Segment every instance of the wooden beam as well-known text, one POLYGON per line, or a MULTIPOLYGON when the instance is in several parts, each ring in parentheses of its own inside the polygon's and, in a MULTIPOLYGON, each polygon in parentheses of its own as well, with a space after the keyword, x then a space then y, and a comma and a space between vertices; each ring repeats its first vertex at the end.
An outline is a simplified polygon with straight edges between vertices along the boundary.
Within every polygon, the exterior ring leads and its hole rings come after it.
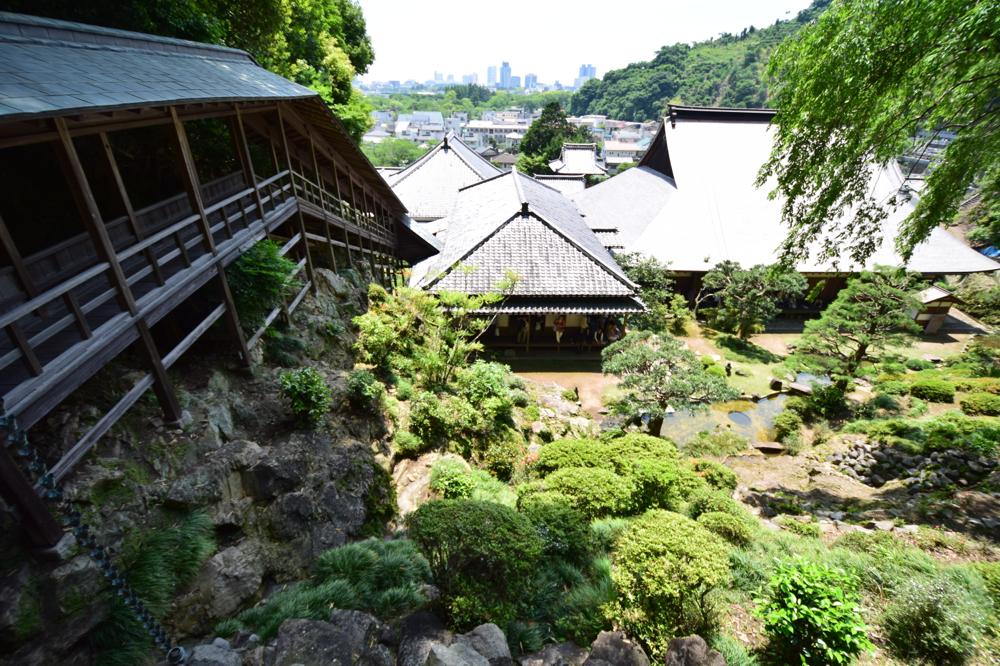
POLYGON ((52 515, 43 501, 35 491, 30 482, 26 479, 9 453, 13 449, 0 444, 0 493, 7 503, 18 508, 21 518, 21 522, 29 538, 35 545, 47 547, 53 546, 61 540, 64 533, 62 528, 52 515))
POLYGON ((140 339, 147 353, 147 364, 153 377, 153 389, 165 414, 167 422, 177 423, 182 420, 182 410, 171 382, 167 374, 157 347, 145 320, 139 318, 134 325, 139 333, 140 339))
POLYGON ((332 266, 335 273, 337 269, 336 260, 330 232, 330 224, 327 218, 327 208, 324 191, 322 176, 317 158, 314 139, 310 131, 309 140, 311 157, 319 191, 320 204, 323 211, 323 225, 332 266))
POLYGON ((265 220, 265 214, 261 198, 260 193, 257 187, 256 178, 251 155, 243 121, 243 116, 240 105, 236 105, 235 125, 237 130, 239 143, 242 148, 241 153, 242 157, 241 162, 244 166, 245 173, 245 177, 249 179, 249 186, 253 188, 255 201, 261 220, 265 220))
MULTIPOLYGON (((107 162, 115 182, 131 228, 137 239, 141 241, 146 237, 140 226, 122 177, 107 134, 102 131, 99 135, 107 162)), ((153 272, 158 284, 162 286, 165 282, 159 265, 151 248, 147 248, 143 253, 153 272)))
POLYGON ((251 367, 251 360, 247 343, 231 291, 225 273, 225 268, 219 263, 217 268, 223 301, 226 309, 225 314, 227 327, 236 345, 241 362, 244 367, 251 367))
POLYGON ((183 125, 174 107, 170 107, 170 113, 173 123, 175 140, 179 150, 182 160, 184 182, 192 208, 199 215, 203 238, 203 242, 207 250, 213 254, 217 253, 201 194, 199 179, 188 139, 183 125))

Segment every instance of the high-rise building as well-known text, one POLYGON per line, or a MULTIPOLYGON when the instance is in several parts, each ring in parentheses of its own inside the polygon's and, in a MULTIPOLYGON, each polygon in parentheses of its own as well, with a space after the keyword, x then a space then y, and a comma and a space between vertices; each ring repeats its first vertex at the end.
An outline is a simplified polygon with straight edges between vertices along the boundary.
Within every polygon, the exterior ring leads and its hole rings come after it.
POLYGON ((574 87, 579 88, 589 80, 596 77, 596 67, 591 64, 582 64, 579 69, 579 76, 574 81, 574 87))
POLYGON ((448 83, 454 83, 455 79, 453 74, 448 74, 446 79, 448 83))
POLYGON ((441 72, 434 71, 433 78, 436 83, 439 83, 443 81, 443 76, 441 72))
POLYGON ((510 89, 521 89, 521 77, 515 75, 510 77, 510 89))
POLYGON ((507 89, 511 87, 511 68, 508 62, 504 61, 501 66, 500 71, 500 76, 499 87, 503 89, 507 89))
POLYGON ((490 87, 495 87, 497 82, 497 66, 489 66, 487 70, 487 85, 490 87))
POLYGON ((470 73, 472 74, 462 75, 462 83, 467 85, 470 84, 478 84, 478 73, 470 73))
POLYGON ((538 87, 538 82, 537 75, 530 73, 525 76, 524 83, 524 87, 530 90, 534 89, 538 87))

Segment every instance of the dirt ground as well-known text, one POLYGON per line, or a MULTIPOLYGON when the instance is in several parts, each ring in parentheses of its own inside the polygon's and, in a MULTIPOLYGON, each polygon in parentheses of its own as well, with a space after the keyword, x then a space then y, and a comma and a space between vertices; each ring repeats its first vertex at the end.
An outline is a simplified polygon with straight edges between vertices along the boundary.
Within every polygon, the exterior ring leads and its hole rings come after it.
POLYGON ((582 408, 594 418, 598 419, 603 408, 602 396, 606 390, 617 385, 619 381, 616 377, 604 375, 598 372, 553 372, 516 372, 517 375, 538 383, 554 383, 568 390, 578 389, 582 408))

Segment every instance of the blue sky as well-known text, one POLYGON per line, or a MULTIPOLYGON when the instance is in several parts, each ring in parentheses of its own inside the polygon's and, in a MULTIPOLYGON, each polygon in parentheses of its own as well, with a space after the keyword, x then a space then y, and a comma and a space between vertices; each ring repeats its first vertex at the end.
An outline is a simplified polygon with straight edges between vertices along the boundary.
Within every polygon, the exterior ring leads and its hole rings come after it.
POLYGON ((476 73, 484 84, 487 66, 509 60, 514 75, 537 74, 540 81, 571 83, 582 63, 595 64, 599 74, 642 60, 649 60, 662 45, 703 40, 723 32, 735 33, 751 25, 763 27, 779 19, 789 19, 809 4, 808 0, 632 0, 620 3, 603 0, 386 0, 360 0, 377 57, 364 80, 429 80, 435 71, 454 74, 458 82, 463 74, 476 73))

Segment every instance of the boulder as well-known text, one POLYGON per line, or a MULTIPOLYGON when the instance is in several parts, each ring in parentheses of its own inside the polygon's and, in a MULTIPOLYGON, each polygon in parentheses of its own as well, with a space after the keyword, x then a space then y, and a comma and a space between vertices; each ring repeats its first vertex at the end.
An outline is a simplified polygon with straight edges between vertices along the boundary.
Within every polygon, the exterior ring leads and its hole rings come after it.
POLYGON ((584 666, 600 666, 604 663, 611 664, 615 666, 649 666, 650 662, 641 647, 631 641, 621 631, 602 631, 592 644, 589 658, 584 662, 584 666))
POLYGON ((686 637, 671 639, 665 659, 665 666, 726 666, 726 661, 719 652, 710 648, 700 636, 694 635, 686 637))
POLYGON ((582 666, 587 659, 589 654, 587 650, 579 647, 572 643, 549 644, 541 651, 521 657, 519 666, 582 666))
POLYGON ((346 299, 351 297, 353 290, 352 285, 343 277, 332 271, 327 269, 317 268, 314 272, 318 289, 339 299, 346 299))
POLYGON ((437 644, 447 645, 451 643, 452 635, 438 617, 427 611, 419 611, 402 619, 399 624, 399 646, 397 652, 397 666, 422 666, 428 658, 432 645, 437 644))
POLYGON ((424 662, 425 666, 490 666, 490 662, 467 644, 458 643, 448 646, 435 642, 431 647, 426 661, 424 662))
POLYGON ((226 644, 225 645, 214 643, 195 646, 191 651, 188 661, 186 662, 187 666, 241 666, 243 662, 241 655, 226 644))
POLYGON ((377 666, 392 666, 391 656, 387 649, 378 643, 380 629, 378 621, 372 616, 356 611, 333 611, 330 622, 296 619, 289 619, 282 623, 274 645, 273 666, 291 666, 298 663, 304 666, 350 666, 354 665, 377 666))
POLYGON ((505 635, 497 625, 490 623, 479 626, 467 633, 456 637, 455 644, 465 644, 487 659, 491 666, 509 666, 513 663, 505 635))
POLYGON ((237 545, 224 549, 212 557, 202 569, 191 590, 175 603, 171 612, 173 626, 181 635, 191 635, 204 631, 218 621, 233 615, 259 594, 265 568, 258 543, 252 539, 246 539, 237 545))

